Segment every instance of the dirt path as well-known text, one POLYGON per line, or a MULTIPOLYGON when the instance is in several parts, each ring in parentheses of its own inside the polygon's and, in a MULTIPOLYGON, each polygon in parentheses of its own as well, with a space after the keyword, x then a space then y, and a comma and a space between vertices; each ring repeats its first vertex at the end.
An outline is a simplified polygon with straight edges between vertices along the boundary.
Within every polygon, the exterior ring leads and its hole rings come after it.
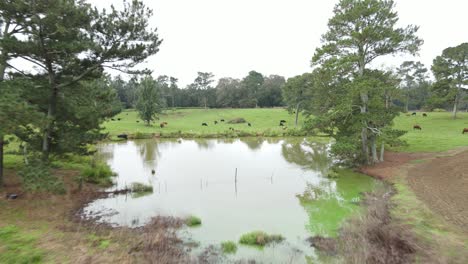
POLYGON ((437 157, 426 162, 421 163, 408 171, 408 182, 420 200, 424 201, 431 210, 435 212, 449 222, 455 225, 468 234, 468 150, 453 156, 437 157))
POLYGON ((467 148, 462 148, 443 153, 388 153, 386 156, 386 161, 375 166, 361 168, 362 172, 381 179, 389 179, 400 174, 400 170, 405 170, 408 183, 418 198, 423 202, 435 213, 440 216, 448 222, 456 226, 465 233, 468 234, 468 152, 467 148))

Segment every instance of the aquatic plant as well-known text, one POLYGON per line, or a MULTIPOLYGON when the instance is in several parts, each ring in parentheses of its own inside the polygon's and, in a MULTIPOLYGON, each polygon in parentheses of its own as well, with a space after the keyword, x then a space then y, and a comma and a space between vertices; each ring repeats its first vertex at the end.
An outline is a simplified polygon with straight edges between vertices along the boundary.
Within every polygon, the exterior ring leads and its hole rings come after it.
POLYGON ((231 241, 225 241, 221 243, 221 246, 223 253, 230 254, 236 253, 237 249, 237 246, 235 242, 231 241))
POLYGON ((192 226, 196 226, 201 225, 202 222, 200 218, 192 215, 193 216, 189 216, 185 221, 186 225, 192 227, 192 226))
POLYGON ((278 234, 274 234, 270 235, 263 231, 252 231, 254 232, 247 233, 241 236, 240 240, 239 238, 239 243, 249 245, 254 245, 263 246, 267 244, 272 243, 280 242, 284 240, 284 237, 278 234))
POLYGON ((145 193, 152 193, 153 191, 153 187, 152 185, 148 185, 141 183, 135 182, 131 184, 130 189, 132 193, 136 193, 140 194, 145 193))

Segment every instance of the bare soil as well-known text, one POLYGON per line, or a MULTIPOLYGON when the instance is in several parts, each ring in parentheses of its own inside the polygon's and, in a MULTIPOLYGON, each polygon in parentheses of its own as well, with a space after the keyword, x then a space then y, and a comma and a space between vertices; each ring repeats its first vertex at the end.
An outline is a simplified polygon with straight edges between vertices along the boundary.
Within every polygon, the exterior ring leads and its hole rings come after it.
POLYGON ((447 221, 460 228, 464 233, 468 234, 468 151, 463 152, 452 156, 437 157, 426 162, 420 164, 409 170, 408 177, 408 181, 411 187, 414 191, 419 199, 423 201, 433 212, 435 212, 447 221))

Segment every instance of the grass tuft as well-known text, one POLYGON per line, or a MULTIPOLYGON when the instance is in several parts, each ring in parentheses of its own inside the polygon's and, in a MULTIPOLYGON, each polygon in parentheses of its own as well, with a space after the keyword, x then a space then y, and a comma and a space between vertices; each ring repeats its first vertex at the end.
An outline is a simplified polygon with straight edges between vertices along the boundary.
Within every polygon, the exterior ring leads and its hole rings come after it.
POLYGON ((136 183, 132 183, 130 188, 133 193, 139 193, 137 194, 148 193, 152 193, 153 191, 153 187, 154 186, 141 183, 135 182, 136 183))
POLYGON ((189 217, 185 220, 186 225, 190 227, 197 226, 201 225, 202 222, 200 218, 196 216, 193 216, 193 215, 189 217))
POLYGON ((267 244, 280 242, 284 240, 284 237, 278 234, 276 234, 270 235, 263 231, 254 231, 249 233, 243 234, 239 240, 239 243, 247 245, 251 245, 264 246, 267 244))
POLYGON ((237 252, 237 246, 235 242, 231 241, 225 241, 221 243, 221 246, 223 253, 228 254, 233 254, 237 252))

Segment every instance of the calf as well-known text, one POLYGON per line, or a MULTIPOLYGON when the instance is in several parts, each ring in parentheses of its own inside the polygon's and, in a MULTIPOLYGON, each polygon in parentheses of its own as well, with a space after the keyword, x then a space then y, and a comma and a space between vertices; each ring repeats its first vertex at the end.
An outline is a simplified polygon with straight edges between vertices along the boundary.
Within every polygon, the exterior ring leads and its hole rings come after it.
POLYGON ((410 115, 416 116, 416 112, 414 112, 410 115))
POLYGON ((419 130, 422 130, 421 126, 419 125, 415 125, 414 124, 413 129, 419 130))
POLYGON ((202 123, 202 126, 208 126, 207 123, 202 123))
POLYGON ((462 132, 463 135, 466 131, 468 134, 468 128, 464 128, 462 132))
POLYGON ((119 138, 121 138, 127 140, 128 139, 128 135, 126 134, 120 134, 116 136, 119 138))
POLYGON ((425 113, 422 114, 423 117, 427 117, 427 114, 425 113))

